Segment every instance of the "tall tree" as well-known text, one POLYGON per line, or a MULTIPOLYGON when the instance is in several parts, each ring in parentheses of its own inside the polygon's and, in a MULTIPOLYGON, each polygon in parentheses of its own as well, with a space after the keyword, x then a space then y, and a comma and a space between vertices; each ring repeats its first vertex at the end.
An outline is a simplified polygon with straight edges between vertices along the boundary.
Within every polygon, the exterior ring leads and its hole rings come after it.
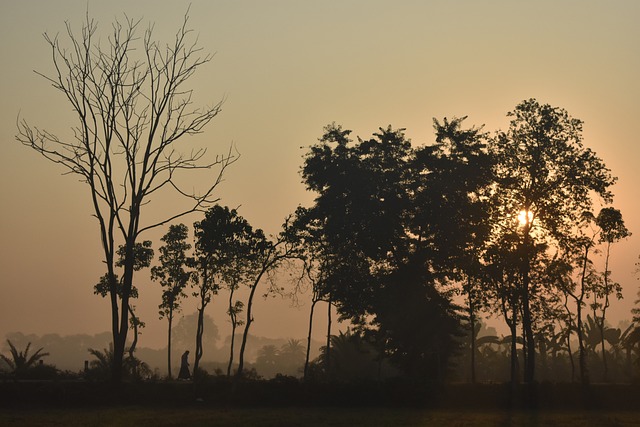
POLYGON ((482 256, 485 251, 491 229, 490 214, 490 192, 493 181, 493 158, 487 149, 488 135, 482 132, 482 128, 463 128, 462 124, 466 117, 449 120, 445 118, 442 122, 434 119, 434 128, 436 135, 437 157, 437 167, 434 161, 429 162, 430 169, 429 191, 440 191, 447 203, 440 202, 440 209, 448 205, 447 210, 442 217, 451 220, 451 225, 455 224, 457 237, 454 241, 462 240, 459 247, 455 268, 461 294, 465 297, 469 328, 471 356, 471 381, 475 382, 476 337, 478 313, 487 305, 486 294, 482 288, 482 256))
POLYGON ((602 285, 595 294, 604 300, 598 304, 600 311, 600 315, 596 317, 600 330, 601 340, 601 347, 604 369, 604 380, 608 381, 608 370, 605 346, 605 328, 606 312, 610 304, 609 298, 613 293, 618 299, 622 298, 622 287, 617 283, 612 283, 610 279, 609 263, 612 244, 631 235, 625 225, 620 211, 612 207, 602 208, 596 219, 596 223, 600 229, 600 242, 606 244, 605 255, 605 261, 602 285))
MULTIPOLYGON (((328 303, 328 316, 326 352, 330 352, 331 322, 331 312, 330 293, 326 286, 324 275, 327 269, 326 265, 331 259, 330 253, 323 242, 321 224, 318 219, 313 217, 314 211, 303 207, 298 207, 292 219, 291 237, 295 240, 301 251, 302 269, 302 282, 309 285, 311 293, 311 304, 309 316, 305 359, 303 373, 303 381, 308 378, 310 362, 311 343, 315 310, 317 303, 324 300, 328 303)), ((329 367, 327 363, 324 368, 328 372, 329 367)))
POLYGON ((328 254, 322 266, 326 289, 342 318, 347 318, 374 341, 381 353, 387 353, 412 377, 442 378, 447 359, 457 345, 454 335, 459 333, 460 317, 446 286, 457 277, 465 251, 472 246, 474 227, 479 188, 487 182, 485 176, 490 176, 492 164, 479 160, 485 156, 482 142, 473 139, 480 134, 477 129, 463 130, 460 126, 461 118, 435 125, 439 140, 433 145, 414 150, 402 129, 382 128, 368 140, 359 139, 354 145, 349 132, 334 124, 327 126, 319 144, 310 147, 302 172, 306 186, 317 194, 312 211, 328 254))
POLYGON ((586 304, 585 300, 588 295, 593 293, 595 289, 596 274, 591 256, 595 249, 597 232, 593 230, 594 215, 589 211, 585 211, 581 216, 573 236, 565 245, 566 253, 556 261, 555 270, 556 282, 559 286, 560 291, 565 295, 565 306, 567 313, 568 343, 570 347, 571 332, 575 330, 578 340, 578 360, 581 384, 589 384, 589 375, 586 354, 583 315, 586 304), (568 305, 569 296, 575 304, 575 321, 568 305))
POLYGON ((195 372, 203 352, 202 346, 203 320, 206 307, 210 303, 211 299, 219 290, 225 284, 229 291, 229 300, 228 313, 232 322, 231 347, 227 374, 230 375, 234 355, 235 329, 242 321, 237 317, 243 308, 243 303, 239 301, 234 301, 233 297, 240 284, 245 281, 250 273, 255 262, 255 255, 253 251, 255 240, 254 231, 247 221, 237 213, 235 209, 215 205, 205 212, 205 218, 194 224, 196 244, 195 264, 198 275, 197 289, 193 294, 200 298, 198 309, 198 325, 196 337, 196 353, 194 367, 195 372))
POLYGON ((535 363, 535 346, 531 307, 532 297, 537 294, 538 284, 531 282, 531 269, 535 245, 547 236, 562 244, 570 235, 582 212, 591 210, 593 193, 607 202, 611 201, 612 195, 609 188, 615 181, 601 159, 591 150, 582 145, 582 122, 572 117, 563 109, 540 103, 533 98, 522 102, 508 115, 511 119, 508 130, 498 133, 495 143, 496 153, 499 157, 496 170, 502 199, 503 221, 511 221, 521 215, 521 256, 520 265, 523 324, 526 343, 525 382, 534 381, 535 363))
MULTIPOLYGON (((137 299, 139 295, 137 287, 132 283, 128 305, 130 316, 129 321, 130 327, 133 331, 133 339, 128 351, 130 359, 134 361, 134 354, 141 328, 145 328, 145 323, 135 314, 134 309, 133 300, 137 299)), ((147 240, 141 242, 136 242, 134 249, 134 264, 133 269, 137 272, 144 268, 149 268, 154 255, 151 241, 147 240)), ((94 293, 103 297, 108 296, 110 287, 108 274, 104 274, 94 288, 94 293)), ((118 259, 115 266, 122 269, 124 265, 125 250, 125 246, 119 245, 117 252, 118 259)), ((123 287, 122 279, 118 279, 117 273, 114 278, 117 285, 117 292, 121 294, 123 287)))
POLYGON ((39 73, 70 103, 77 120, 71 136, 60 137, 31 125, 19 118, 17 140, 81 179, 87 185, 94 215, 98 223, 108 279, 111 308, 111 327, 114 351, 112 380, 121 381, 122 361, 129 324, 129 300, 131 296, 135 258, 134 249, 142 233, 205 207, 212 202, 212 195, 226 167, 238 157, 230 152, 207 163, 204 149, 184 149, 182 142, 186 136, 197 134, 220 112, 221 103, 202 109, 192 107, 192 90, 187 85, 193 74, 212 59, 210 55, 203 56, 188 27, 187 14, 172 43, 155 42, 152 25, 139 36, 140 21, 125 18, 123 22, 116 19, 108 36, 101 37, 96 22, 87 16, 79 33, 73 31, 71 24, 67 24, 66 43, 56 36, 44 35, 50 48, 54 71, 50 74, 39 73), (150 221, 142 214, 149 209, 150 197, 164 190, 171 190, 188 199, 186 204, 150 221), (217 168, 217 175, 201 194, 195 194, 182 189, 177 178, 183 171, 217 168), (118 287, 114 271, 117 247, 120 243, 125 249, 122 286, 118 287))
MULTIPOLYGON (((249 288, 249 294, 246 305, 246 321, 244 327, 239 355, 238 367, 236 377, 241 378, 244 374, 244 355, 251 325, 254 321, 253 312, 254 297, 260 283, 280 266, 286 260, 301 257, 300 249, 295 238, 292 237, 293 231, 290 217, 288 217, 282 227, 282 231, 274 238, 268 238, 261 229, 252 230, 246 243, 247 253, 247 259, 251 260, 246 273, 246 283, 249 288)), ((268 295, 275 285, 272 281, 271 286, 264 294, 268 295)))
POLYGON ((151 272, 152 279, 159 282, 163 288, 162 301, 159 305, 159 313, 161 320, 164 316, 168 320, 167 341, 168 345, 167 356, 168 377, 172 378, 171 362, 172 340, 172 329, 174 313, 180 310, 181 300, 187 296, 184 291, 193 273, 187 269, 191 263, 186 252, 192 247, 187 243, 188 233, 188 228, 185 224, 170 225, 168 232, 161 239, 165 244, 160 247, 159 266, 152 267, 151 272))

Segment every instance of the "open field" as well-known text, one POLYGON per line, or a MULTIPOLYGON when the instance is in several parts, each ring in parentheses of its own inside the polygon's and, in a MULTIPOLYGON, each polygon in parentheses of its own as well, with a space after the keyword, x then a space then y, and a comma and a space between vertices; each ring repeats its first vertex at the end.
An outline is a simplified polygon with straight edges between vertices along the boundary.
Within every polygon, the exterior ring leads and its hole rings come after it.
POLYGON ((296 382, 281 383, 264 381, 235 384, 225 383, 194 384, 189 382, 169 382, 124 384, 116 388, 104 383, 66 382, 0 382, 0 426, 296 426, 640 426, 640 385, 596 385, 586 388, 573 384, 537 384, 534 388, 520 387, 514 391, 504 384, 458 384, 428 388, 397 384, 348 386, 332 385, 306 386, 296 382))
POLYGON ((0 425, 5 426, 210 426, 420 426, 605 426, 640 426, 640 412, 620 411, 611 412, 589 411, 499 411, 433 410, 391 407, 387 408, 289 407, 267 408, 254 407, 212 408, 152 408, 135 406, 131 407, 79 409, 23 409, 3 411, 0 415, 0 425))

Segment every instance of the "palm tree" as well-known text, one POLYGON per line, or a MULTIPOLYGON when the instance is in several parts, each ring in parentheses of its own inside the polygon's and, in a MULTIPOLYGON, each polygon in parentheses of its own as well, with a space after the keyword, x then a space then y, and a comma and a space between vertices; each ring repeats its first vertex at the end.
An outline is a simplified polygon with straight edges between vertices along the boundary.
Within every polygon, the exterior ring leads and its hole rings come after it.
MULTIPOLYGON (((101 379, 108 379, 110 374, 114 358, 113 344, 111 342, 108 348, 103 349, 102 351, 89 348, 88 352, 96 358, 90 362, 90 366, 94 377, 101 379)), ((152 372, 148 365, 137 358, 130 355, 123 359, 123 372, 124 376, 137 380, 150 376, 152 372)))
POLYGON ((13 374, 17 377, 22 375, 30 369, 36 366, 38 362, 42 360, 42 358, 49 355, 49 353, 43 353, 43 348, 39 349, 29 357, 29 350, 31 345, 30 341, 23 352, 19 352, 10 340, 6 340, 10 347, 11 358, 5 355, 0 355, 0 356, 9 366, 13 374))
POLYGON ((294 375, 300 372, 301 368, 303 368, 305 359, 305 349, 300 340, 293 339, 289 339, 287 343, 282 346, 279 353, 279 357, 282 369, 284 374, 294 375))
POLYGON ((278 350, 275 345, 265 345, 258 351, 258 355, 256 361, 256 368, 262 376, 266 377, 270 377, 276 374, 276 368, 278 360, 279 354, 278 350))

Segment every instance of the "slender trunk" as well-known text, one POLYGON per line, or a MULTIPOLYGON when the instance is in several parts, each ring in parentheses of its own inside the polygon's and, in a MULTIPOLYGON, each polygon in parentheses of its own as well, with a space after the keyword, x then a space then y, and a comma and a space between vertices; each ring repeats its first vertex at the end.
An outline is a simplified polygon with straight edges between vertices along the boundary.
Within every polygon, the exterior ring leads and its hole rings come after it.
POLYGON ((469 296, 469 308, 470 328, 470 332, 471 362, 471 383, 474 384, 476 383, 476 349, 476 334, 475 325, 476 321, 475 318, 475 314, 473 304, 471 300, 471 296, 469 296))
POLYGON ((571 335, 573 320, 568 304, 568 295, 569 294, 565 293, 565 299, 564 306, 567 312, 568 317, 567 326, 567 349, 570 362, 571 366, 571 382, 575 382, 575 364, 572 351, 571 344, 571 335))
POLYGON ((197 308, 198 312, 198 316, 195 345, 195 353, 193 373, 194 380, 197 379, 199 368, 199 362, 201 359, 203 352, 203 347, 202 340, 204 328, 204 313, 207 303, 209 275, 208 272, 208 260, 202 261, 201 262, 203 272, 202 277, 202 282, 199 290, 200 302, 200 306, 197 308))
POLYGON ((570 341, 571 336, 570 331, 569 331, 567 335, 567 351, 568 349, 569 358, 571 366, 571 382, 573 383, 575 380, 575 364, 570 341))
POLYGON ((138 337, 138 322, 132 309, 130 305, 129 308, 131 319, 134 319, 132 323, 133 325, 133 341, 129 349, 129 355, 133 360, 135 350, 137 345, 138 337))
POLYGON ((522 266, 522 305, 523 313, 522 322, 526 349, 524 365, 524 379, 526 383, 533 383, 535 376, 535 344, 533 332, 532 318, 530 308, 530 254, 529 250, 530 242, 530 234, 531 226, 528 222, 524 231, 522 266))
POLYGON ((586 362, 586 354, 584 346, 582 311, 583 301, 585 294, 586 275, 588 259, 589 245, 585 246, 585 252, 583 262, 581 280, 581 291, 580 296, 576 302, 577 307, 576 310, 576 330, 578 338, 579 352, 580 379, 582 384, 585 385, 589 383, 588 368, 586 362))
MULTIPOLYGON (((119 314, 120 318, 116 325, 118 329, 114 338, 113 353, 113 367, 112 378, 115 383, 121 382, 123 374, 123 362, 126 344, 126 340, 129 326, 129 298, 132 286, 133 276, 133 272, 134 256, 133 252, 134 242, 127 241, 125 255, 124 272, 121 283, 120 306, 119 313, 112 313, 117 316, 119 314)), ((115 310, 118 310, 116 305, 115 310)))
POLYGON ((332 320, 331 311, 332 303, 331 296, 329 296, 328 301, 327 320, 328 318, 327 327, 326 347, 325 358, 325 371, 328 378, 331 372, 331 364, 330 360, 331 352, 331 326, 332 320))
POLYGON ((232 331, 230 347, 230 353, 229 362, 227 368, 227 376, 230 376, 233 364, 234 358, 234 352, 235 336, 236 324, 232 322, 232 331))
POLYGON ((239 356, 239 364, 236 376, 240 378, 243 374, 244 364, 244 354, 251 324, 253 323, 252 310, 252 305, 255 292, 263 274, 267 271, 268 265, 269 264, 265 264, 263 268, 251 287, 251 291, 248 299, 247 308, 247 317, 242 339, 242 341, 239 356))
POLYGON ((277 252, 276 245, 266 254, 262 264, 261 269, 251 287, 251 291, 248 299, 247 308, 247 315, 239 356, 239 363, 238 370, 235 377, 242 377, 244 365, 244 354, 247 340, 251 324, 253 323, 252 310, 252 305, 255 292, 264 274, 275 266, 282 257, 277 252))
POLYGON ((510 366, 510 373, 512 389, 516 387, 515 386, 518 382, 518 373, 517 338, 517 311, 514 307, 511 321, 509 325, 511 336, 511 343, 510 366))
POLYGON ((116 341, 114 339, 114 371, 113 376, 114 380, 119 382, 122 378, 123 360, 129 326, 129 301, 133 285, 133 280, 135 261, 135 243, 138 232, 138 224, 140 212, 139 197, 132 196, 131 205, 129 209, 129 222, 125 236, 125 249, 124 268, 121 286, 121 296, 119 330, 116 341))
POLYGON ((230 349, 229 360, 227 368, 227 377, 231 376, 231 372, 233 364, 234 356, 235 334, 236 329, 237 325, 237 314, 233 305, 233 297, 235 290, 235 284, 230 288, 229 301, 229 314, 231 322, 232 329, 231 330, 231 336, 230 349))
MULTIPOLYGON (((604 315, 599 326, 601 335, 601 348, 603 363, 604 372, 603 373, 603 378, 604 382, 608 382, 608 369, 606 353, 605 345, 604 332, 604 315)), ((603 312, 604 314, 604 309, 603 312)))
POLYGON ((195 356, 194 361, 193 374, 194 380, 198 378, 199 367, 199 363, 202 357, 203 353, 203 345, 202 341, 204 329, 204 313, 206 305, 206 299, 201 297, 201 304, 198 308, 198 315, 196 335, 195 356))
MULTIPOLYGON (((528 365, 527 366, 528 356, 528 343, 527 336, 524 324, 524 322, 523 321, 522 330, 522 345, 523 355, 522 360, 523 358, 523 364, 525 372, 524 374, 526 378, 527 373, 527 369, 528 365)), ((527 382, 526 379, 525 377, 525 382, 527 382)))
POLYGON ((111 313, 112 327, 112 337, 114 352, 111 369, 111 378, 114 383, 120 383, 122 374, 121 371, 122 359, 118 365, 116 358, 116 349, 119 338, 119 309, 117 291, 117 283, 113 269, 112 263, 107 262, 108 266, 108 272, 110 287, 111 313))
POLYGON ((314 310, 318 299, 313 298, 309 316, 309 323, 307 339, 307 346, 306 351, 304 368, 303 375, 303 381, 307 381, 308 370, 310 355, 310 350, 312 335, 313 322, 314 310))
POLYGON ((171 332, 172 326, 173 310, 172 305, 169 310, 168 321, 168 347, 167 356, 168 378, 170 379, 172 378, 171 361, 171 340, 172 334, 171 332))
POLYGON ((579 356, 580 378, 582 384, 588 384, 589 382, 588 369, 586 363, 586 354, 584 346, 584 342, 581 317, 582 315, 582 309, 580 304, 578 304, 577 313, 577 331, 579 350, 579 356))
POLYGON ((603 363, 604 373, 604 382, 608 381, 608 368, 605 347, 605 339, 604 335, 606 311, 609 305, 609 295, 610 291, 608 279, 608 267, 609 263, 610 251, 611 242, 608 242, 607 245, 605 261, 604 282, 604 288, 605 300, 603 304, 602 311, 602 315, 599 320, 599 324, 601 335, 601 346, 603 363))
POLYGON ((535 372, 535 344, 534 340, 531 315, 529 301, 529 293, 528 289, 529 285, 529 276, 527 271, 523 279, 523 286, 524 290, 523 299, 523 317, 522 321, 524 333, 526 350, 525 357, 525 382, 530 383, 534 382, 535 372))

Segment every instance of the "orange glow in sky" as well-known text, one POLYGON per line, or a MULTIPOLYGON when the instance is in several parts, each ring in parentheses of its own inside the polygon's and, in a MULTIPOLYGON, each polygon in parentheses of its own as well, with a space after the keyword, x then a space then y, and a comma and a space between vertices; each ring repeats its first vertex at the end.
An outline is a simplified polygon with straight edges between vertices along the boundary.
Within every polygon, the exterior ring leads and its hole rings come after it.
MULTIPOLYGON (((256 228, 275 234, 286 216, 300 205, 309 205, 315 196, 304 189, 299 173, 306 147, 317 142, 325 125, 334 121, 364 138, 388 125, 404 129, 414 145, 433 143, 432 118, 468 116, 465 125, 483 125, 490 132, 509 127, 506 114, 524 99, 532 98, 567 110, 574 117, 584 121, 584 143, 603 159, 618 179, 613 206, 621 210, 632 237, 612 246, 610 268, 613 279, 623 285, 625 300, 613 301, 608 313, 613 324, 629 318, 638 288, 634 267, 640 253, 640 208, 637 195, 640 176, 637 119, 640 115, 640 49, 640 0, 606 2, 598 0, 514 2, 510 0, 486 1, 383 1, 379 0, 331 1, 173 1, 0 1, 0 201, 0 337, 9 332, 74 334, 103 332, 109 329, 109 303, 93 294, 93 286, 103 273, 97 222, 92 218, 88 191, 78 179, 15 141, 17 115, 60 136, 72 136, 73 116, 70 105, 43 78, 32 72, 52 73, 51 54, 41 34, 46 31, 64 38, 66 20, 78 31, 87 8, 103 30, 108 32, 114 17, 142 18, 142 30, 152 21, 157 40, 170 42, 190 3, 190 23, 204 52, 216 53, 212 61, 192 78, 194 105, 211 105, 224 98, 223 110, 202 133, 189 139, 186 147, 208 147, 209 154, 224 153, 233 141, 243 157, 230 168, 217 194, 221 203, 234 208, 256 228)), ((301 296, 301 309, 277 298, 257 301, 252 334, 274 337, 304 338, 310 301, 301 296)), ((165 322, 158 320, 157 307, 161 299, 160 287, 143 271, 135 281, 140 293, 136 312, 147 323, 138 345, 159 348, 165 344, 165 322)), ((223 334, 227 334, 224 295, 207 308, 223 334)), ((172 199, 155 198, 148 219, 179 202, 172 199)), ((144 236, 159 247, 164 228, 144 236)), ((203 174, 185 184, 196 189, 209 177, 203 174)), ((185 314, 195 311, 194 298, 185 304, 185 314)), ((197 216, 183 219, 190 229, 197 216)), ((318 338, 324 333, 324 325, 317 323, 318 338)))

